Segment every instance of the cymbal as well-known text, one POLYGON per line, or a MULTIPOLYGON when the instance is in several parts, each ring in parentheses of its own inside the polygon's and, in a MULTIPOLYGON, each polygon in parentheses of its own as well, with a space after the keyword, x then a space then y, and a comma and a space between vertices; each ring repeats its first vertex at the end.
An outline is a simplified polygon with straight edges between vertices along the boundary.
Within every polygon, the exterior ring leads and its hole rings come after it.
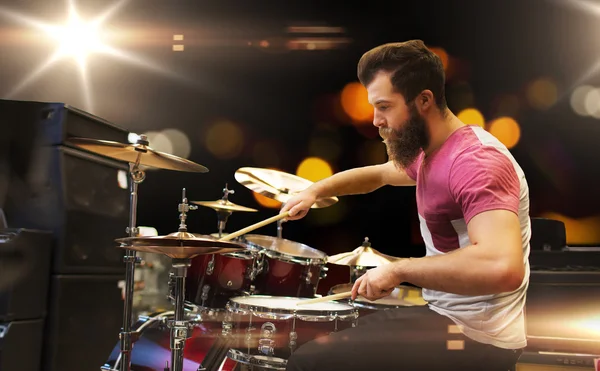
POLYGON ((140 156, 140 165, 156 168, 179 171, 204 173, 210 171, 205 167, 185 159, 167 153, 156 151, 144 144, 124 144, 116 142, 86 138, 70 138, 67 142, 94 153, 106 156, 115 159, 131 163, 135 163, 140 156))
MULTIPOLYGON (((238 169, 235 173, 235 179, 240 183, 254 192, 283 203, 287 202, 290 198, 304 190, 313 184, 313 182, 295 175, 275 170, 249 167, 245 167, 238 169)), ((337 197, 320 198, 311 208, 321 208, 333 205, 339 201, 337 197)))
POLYGON ((400 258, 384 254, 383 254, 372 248, 368 238, 366 238, 362 245, 350 252, 337 254, 329 257, 327 262, 333 264, 353 266, 375 267, 387 264, 399 260, 400 258))
POLYGON ((191 258, 198 255, 228 253, 245 250, 245 246, 233 241, 220 241, 215 237, 185 232, 177 232, 164 236, 134 237, 127 237, 114 240, 120 244, 120 248, 138 251, 163 254, 172 258, 191 258))
POLYGON ((256 212, 259 210, 238 205, 232 202, 227 200, 227 201, 221 199, 214 201, 189 201, 193 204, 212 208, 216 210, 234 211, 251 212, 256 212))

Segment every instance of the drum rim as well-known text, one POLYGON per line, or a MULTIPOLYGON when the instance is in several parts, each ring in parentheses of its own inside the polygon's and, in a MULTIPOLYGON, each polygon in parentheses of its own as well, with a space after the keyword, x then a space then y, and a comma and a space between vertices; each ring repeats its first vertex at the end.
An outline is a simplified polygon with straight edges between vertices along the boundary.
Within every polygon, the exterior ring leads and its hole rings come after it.
POLYGON ((286 296, 258 295, 250 295, 246 296, 236 296, 229 299, 227 306, 227 310, 233 312, 251 312, 255 315, 260 314, 287 315, 292 316, 312 318, 331 318, 331 320, 338 318, 342 319, 356 315, 356 308, 349 304, 334 301, 335 305, 340 305, 344 307, 339 310, 313 310, 300 306, 296 310, 281 308, 274 308, 258 304, 253 304, 241 303, 236 299, 252 299, 250 298, 267 299, 303 300, 307 300, 310 298, 302 298, 286 296))
MULTIPOLYGON (((421 306, 423 305, 413 304, 414 305, 400 304, 396 305, 378 304, 375 302, 370 302, 358 300, 344 299, 343 302, 353 303, 349 304, 362 309, 370 309, 374 310, 387 309, 396 309, 412 307, 417 306, 421 306)), ((349 286, 352 287, 353 283, 343 283, 345 284, 340 284, 332 286, 328 291, 328 295, 335 294, 337 293, 332 290, 337 287, 349 286)), ((395 288, 404 287, 412 287, 405 285, 399 285, 395 288)), ((342 293, 349 290, 343 290, 342 293)))
POLYGON ((257 366, 268 369, 275 370, 285 370, 285 366, 287 365, 287 360, 279 357, 272 357, 263 355, 259 355, 249 354, 241 351, 237 349, 229 349, 227 353, 227 357, 234 361, 249 365, 257 366), (257 357, 263 357, 268 361, 266 361, 257 357), (270 363, 269 364, 269 360, 274 362, 270 363))
POLYGON ((302 243, 283 238, 278 238, 273 236, 257 234, 245 234, 243 240, 244 243, 259 249, 266 255, 271 258, 282 260, 305 265, 325 265, 328 260, 327 254, 322 251, 302 243), (270 249, 251 241, 247 241, 246 237, 251 237, 256 236, 272 240, 277 239, 299 246, 322 256, 318 257, 306 257, 287 253, 270 249))

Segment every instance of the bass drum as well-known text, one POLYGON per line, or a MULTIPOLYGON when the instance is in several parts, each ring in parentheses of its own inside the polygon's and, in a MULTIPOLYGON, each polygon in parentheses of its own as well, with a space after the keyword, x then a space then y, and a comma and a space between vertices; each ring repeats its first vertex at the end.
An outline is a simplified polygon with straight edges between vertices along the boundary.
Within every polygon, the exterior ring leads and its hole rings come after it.
MULTIPOLYGON (((131 371, 162 371, 171 358, 170 341, 170 330, 167 323, 174 318, 174 311, 158 312, 148 316, 140 316, 138 320, 134 325, 132 330, 140 333, 139 339, 133 345, 131 364, 131 371)), ((216 311, 203 315, 202 322, 197 319, 190 338, 186 340, 184 351, 184 362, 183 371, 197 371, 200 364, 204 361, 206 356, 222 331, 222 323, 223 311, 216 311)), ((120 344, 118 343, 113 349, 106 363, 100 368, 104 371, 120 370, 120 344)), ((220 371, 233 371, 236 366, 236 362, 224 356, 220 371)), ((194 317, 189 319, 194 321, 194 317)))

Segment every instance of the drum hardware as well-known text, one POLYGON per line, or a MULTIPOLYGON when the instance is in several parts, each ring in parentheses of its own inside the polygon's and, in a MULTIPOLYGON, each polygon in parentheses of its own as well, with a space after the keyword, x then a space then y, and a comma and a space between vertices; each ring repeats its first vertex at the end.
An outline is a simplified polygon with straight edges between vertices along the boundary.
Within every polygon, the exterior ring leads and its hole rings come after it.
POLYGON ((372 247, 368 237, 365 238, 362 245, 350 252, 337 254, 329 257, 328 259, 328 263, 350 266, 350 282, 353 283, 361 276, 365 274, 370 268, 376 267, 399 260, 400 258, 380 253, 372 247))
MULTIPOLYGON (((295 175, 275 170, 249 167, 245 167, 238 169, 235 173, 235 178, 238 182, 254 192, 275 200, 281 202, 283 206, 293 196, 311 186, 313 182, 295 175)), ((338 202, 338 197, 319 198, 311 208, 321 208, 330 206, 338 202)), ((277 224, 277 237, 282 239, 282 219, 277 224)))
POLYGON ((257 212, 258 210, 238 205, 228 200, 229 195, 235 193, 235 191, 228 189, 228 185, 226 184, 223 190, 224 194, 222 198, 216 201, 192 201, 192 203, 198 205, 213 208, 217 213, 218 225, 217 223, 218 231, 218 238, 223 237, 223 232, 229 217, 234 211, 251 212, 257 212))
POLYGON ((186 223, 188 211, 193 210, 188 203, 184 188, 182 194, 182 201, 178 206, 180 224, 177 232, 164 236, 138 237, 121 238, 115 241, 122 243, 120 247, 128 249, 165 254, 172 258, 172 274, 170 284, 173 288, 174 304, 174 319, 169 322, 171 358, 170 366, 172 371, 182 371, 185 343, 191 332, 194 324, 185 318, 185 279, 193 257, 203 254, 212 254, 222 252, 231 252, 245 250, 244 246, 231 242, 221 241, 209 236, 196 235, 188 232, 186 223))
MULTIPOLYGON (((130 191, 130 205, 129 226, 125 229, 130 238, 135 238, 139 233, 137 226, 137 216, 138 186, 144 181, 146 176, 141 167, 145 166, 172 170, 204 173, 209 171, 206 167, 170 154, 155 151, 149 147, 148 137, 142 134, 135 144, 124 144, 116 142, 91 139, 87 138, 72 138, 67 141, 73 145, 92 152, 129 163, 130 191)), ((134 290, 135 264, 139 263, 135 249, 125 248, 124 261, 126 265, 125 290, 125 295, 123 317, 123 327, 119 336, 121 344, 121 352, 122 356, 121 371, 129 371, 132 347, 135 340, 135 335, 131 330, 132 320, 132 313, 134 290)))
POLYGON ((228 358, 252 369, 256 368, 274 370, 284 370, 290 355, 300 346, 309 341, 321 336, 325 336, 337 331, 356 326, 358 311, 348 304, 330 302, 306 308, 296 306, 296 302, 307 300, 302 298, 253 295, 253 296, 232 298, 227 306, 228 319, 223 321, 223 331, 233 335, 236 340, 227 353, 228 358))

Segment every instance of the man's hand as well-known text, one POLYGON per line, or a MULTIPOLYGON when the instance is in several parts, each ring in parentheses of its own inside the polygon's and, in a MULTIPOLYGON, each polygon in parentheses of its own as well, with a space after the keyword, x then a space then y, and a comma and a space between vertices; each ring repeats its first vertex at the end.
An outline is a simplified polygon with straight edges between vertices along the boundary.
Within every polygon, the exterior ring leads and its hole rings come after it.
POLYGON ((398 275, 396 265, 393 263, 374 268, 369 270, 356 281, 352 289, 352 300, 355 300, 358 295, 372 301, 388 296, 403 280, 398 275))
POLYGON ((284 220, 297 220, 302 218, 307 215, 308 212, 314 203, 316 203, 317 199, 316 195, 312 192, 307 189, 297 194, 288 200, 285 204, 281 209, 279 214, 289 211, 289 216, 284 220))

